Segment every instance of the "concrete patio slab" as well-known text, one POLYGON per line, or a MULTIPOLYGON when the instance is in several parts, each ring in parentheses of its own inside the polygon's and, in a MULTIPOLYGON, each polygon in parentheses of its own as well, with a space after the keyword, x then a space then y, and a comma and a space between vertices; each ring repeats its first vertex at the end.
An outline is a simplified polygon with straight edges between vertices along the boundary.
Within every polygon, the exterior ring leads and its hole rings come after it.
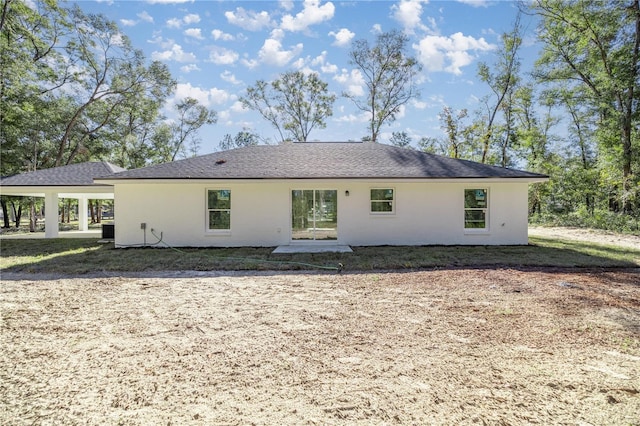
MULTIPOLYGON (((75 230, 73 231, 59 231, 57 238, 76 238, 99 239, 103 236, 100 230, 79 231, 75 230)), ((0 239, 46 239, 45 232, 35 232, 33 233, 0 233, 0 239)))
POLYGON ((310 253, 336 252, 341 253, 352 253, 351 247, 347 245, 282 245, 284 246, 279 246, 271 253, 276 254, 310 253))

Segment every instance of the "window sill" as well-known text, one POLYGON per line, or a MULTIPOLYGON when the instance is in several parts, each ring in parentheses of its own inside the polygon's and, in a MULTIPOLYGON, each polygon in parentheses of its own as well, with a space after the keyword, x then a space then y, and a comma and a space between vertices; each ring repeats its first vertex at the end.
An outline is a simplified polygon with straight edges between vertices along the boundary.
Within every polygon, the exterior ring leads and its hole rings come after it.
POLYGON ((490 230, 488 229, 464 229, 464 234, 467 235, 486 235, 490 234, 490 230))
POLYGON ((229 230, 209 230, 205 231, 205 236, 208 237, 227 236, 231 236, 231 231, 229 230))

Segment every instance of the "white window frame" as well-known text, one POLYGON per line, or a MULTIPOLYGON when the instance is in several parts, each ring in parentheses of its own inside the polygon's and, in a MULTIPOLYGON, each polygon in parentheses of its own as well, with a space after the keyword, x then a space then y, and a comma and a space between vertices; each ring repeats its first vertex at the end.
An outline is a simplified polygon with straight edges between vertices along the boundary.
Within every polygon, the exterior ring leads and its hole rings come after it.
POLYGON ((232 221, 232 200, 231 195, 232 191, 228 188, 206 188, 205 193, 205 229, 208 234, 221 235, 228 235, 231 233, 232 221), (229 208, 227 209, 215 209, 209 208, 209 191, 228 191, 230 199, 229 208), (214 229, 210 228, 209 216, 212 211, 229 211, 229 228, 225 229, 214 229))
POLYGON ((369 213, 372 215, 394 215, 396 212, 396 203, 397 193, 395 187, 370 187, 369 190, 369 213), (382 203, 389 202, 389 200, 373 200, 371 192, 374 190, 389 190, 393 191, 393 197, 391 200, 391 211, 376 211, 372 210, 372 203, 377 202, 382 203))
POLYGON ((465 187, 463 191, 463 225, 465 233, 481 233, 489 231, 489 222, 490 200, 490 195, 489 188, 485 187, 465 187), (482 208, 476 207, 466 208, 466 191, 471 190, 483 190, 485 193, 485 206, 482 208), (484 218, 485 226, 482 228, 466 228, 466 211, 480 211, 484 212, 484 218))

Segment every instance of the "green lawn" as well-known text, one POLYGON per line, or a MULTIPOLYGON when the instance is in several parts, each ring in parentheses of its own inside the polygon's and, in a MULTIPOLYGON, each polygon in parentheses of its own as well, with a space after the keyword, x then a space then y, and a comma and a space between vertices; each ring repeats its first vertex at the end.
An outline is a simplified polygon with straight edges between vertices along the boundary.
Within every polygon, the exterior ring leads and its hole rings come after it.
POLYGON ((580 267, 616 268, 640 267, 640 249, 635 249, 581 242, 531 237, 529 246, 409 246, 353 247, 354 253, 271 254, 272 248, 193 248, 189 249, 145 248, 115 249, 112 243, 99 245, 96 240, 78 239, 31 240, 14 240, 8 239, 0 241, 0 272, 14 272, 79 274, 103 271, 110 272, 164 271, 179 270, 319 270, 336 271, 340 263, 345 271, 398 270, 443 267, 580 267))

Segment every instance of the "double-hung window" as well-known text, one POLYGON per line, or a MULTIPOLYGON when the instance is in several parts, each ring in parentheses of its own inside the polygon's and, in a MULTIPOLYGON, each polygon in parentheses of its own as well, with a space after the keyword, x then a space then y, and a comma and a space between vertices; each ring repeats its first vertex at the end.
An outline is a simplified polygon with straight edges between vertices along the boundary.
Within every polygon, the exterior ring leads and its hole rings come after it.
POLYGON ((377 189, 370 189, 370 205, 371 203, 370 212, 373 213, 385 213, 389 214, 395 212, 395 193, 394 189, 390 188, 381 188, 377 189))
POLYGON ((231 217, 231 191, 223 189, 221 190, 207 190, 207 229, 211 231, 230 231, 231 217))
POLYGON ((487 215, 488 209, 488 189, 464 189, 464 225, 465 229, 471 229, 484 230, 488 229, 487 215))

